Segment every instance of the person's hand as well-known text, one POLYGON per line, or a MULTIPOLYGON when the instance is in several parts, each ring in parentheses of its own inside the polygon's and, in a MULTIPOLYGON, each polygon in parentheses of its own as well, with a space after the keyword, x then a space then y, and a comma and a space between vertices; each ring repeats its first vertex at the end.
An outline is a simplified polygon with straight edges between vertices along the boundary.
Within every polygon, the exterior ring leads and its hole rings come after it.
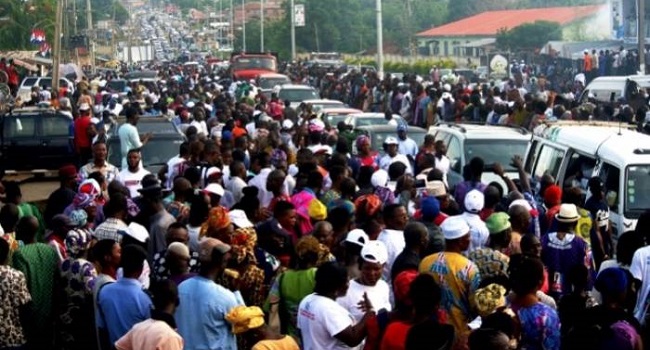
POLYGON ((500 163, 496 162, 498 163, 494 163, 493 167, 493 171, 496 175, 500 176, 503 176, 504 172, 503 166, 500 163))
POLYGON ((512 166, 513 166, 518 169, 518 170, 523 168, 523 158, 519 155, 515 155, 512 159, 512 166))
POLYGON ((366 313, 370 312, 374 312, 373 306, 368 297, 367 292, 364 292, 363 297, 363 299, 358 303, 358 307, 362 312, 366 313))

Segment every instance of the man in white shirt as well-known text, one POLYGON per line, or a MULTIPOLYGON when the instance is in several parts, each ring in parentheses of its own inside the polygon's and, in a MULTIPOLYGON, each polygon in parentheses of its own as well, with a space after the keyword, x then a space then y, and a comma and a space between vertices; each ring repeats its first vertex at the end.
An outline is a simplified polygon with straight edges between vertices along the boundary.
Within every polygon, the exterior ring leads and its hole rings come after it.
POLYGON ((634 315, 641 324, 645 325, 646 321, 647 307, 647 300, 650 289, 650 245, 637 249, 633 256, 629 270, 636 282, 640 284, 640 287, 636 304, 634 311, 634 315))
POLYGON ((246 170, 245 166, 242 162, 238 161, 234 161, 229 165, 230 171, 230 180, 226 185, 226 189, 232 193, 234 198, 235 203, 239 202, 243 196, 243 188, 248 186, 245 181, 246 177, 246 170))
POLYGON ((384 265, 382 275, 385 281, 390 281, 391 274, 390 273, 394 262, 398 255, 404 250, 405 242, 403 231, 408 221, 407 209, 402 204, 387 204, 383 210, 383 215, 386 228, 380 232, 377 240, 383 242, 386 247, 387 255, 387 260, 384 265))
POLYGON ((412 139, 407 136, 408 125, 404 123, 400 123, 397 127, 397 132, 399 140, 398 149, 399 153, 407 156, 412 163, 419 150, 418 144, 412 139))
POLYGON ((466 222, 470 228, 470 245, 468 251, 469 252, 486 247, 489 237, 489 231, 485 223, 480 218, 479 214, 484 206, 484 196, 481 191, 474 189, 467 193, 464 199, 465 212, 460 215, 466 222))
POLYGON ((149 140, 152 136, 151 133, 145 135, 141 138, 136 127, 139 119, 139 113, 137 109, 133 107, 129 107, 126 111, 126 116, 127 122, 119 127, 118 134, 120 141, 120 146, 122 158, 122 169, 127 168, 127 155, 130 150, 142 148, 149 140))
POLYGON ((384 142, 386 153, 384 156, 379 159, 379 168, 387 171, 392 163, 397 162, 401 162, 406 165, 407 168, 405 173, 409 174, 413 174, 412 168, 409 159, 403 154, 398 154, 398 147, 399 141, 394 137, 387 137, 384 142))
POLYGON ((128 188, 132 199, 140 195, 138 190, 142 188, 141 182, 145 175, 150 174, 150 172, 142 168, 140 163, 141 159, 141 154, 139 149, 134 149, 127 152, 127 168, 121 171, 118 176, 118 181, 128 188))

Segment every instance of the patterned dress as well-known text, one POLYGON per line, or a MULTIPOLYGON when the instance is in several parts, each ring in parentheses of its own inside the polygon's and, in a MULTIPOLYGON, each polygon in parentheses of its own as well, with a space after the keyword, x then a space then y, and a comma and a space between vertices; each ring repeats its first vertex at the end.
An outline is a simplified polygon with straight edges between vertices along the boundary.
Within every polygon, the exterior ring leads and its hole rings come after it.
POLYGON ((60 268, 61 280, 61 286, 63 290, 60 313, 58 319, 60 326, 60 339, 64 349, 81 349, 92 344, 94 339, 92 298, 95 281, 98 275, 94 265, 86 259, 81 258, 75 259, 70 258, 63 261, 60 268))
POLYGON ((560 320, 556 311, 544 304, 540 303, 534 305, 516 310, 517 315, 520 321, 522 329, 521 334, 520 348, 527 350, 560 350, 560 320))
POLYGON ((24 345, 26 341, 20 321, 19 312, 19 308, 31 301, 31 297, 27 287, 26 279, 23 273, 6 265, 0 265, 0 348, 10 347, 18 347, 24 345))

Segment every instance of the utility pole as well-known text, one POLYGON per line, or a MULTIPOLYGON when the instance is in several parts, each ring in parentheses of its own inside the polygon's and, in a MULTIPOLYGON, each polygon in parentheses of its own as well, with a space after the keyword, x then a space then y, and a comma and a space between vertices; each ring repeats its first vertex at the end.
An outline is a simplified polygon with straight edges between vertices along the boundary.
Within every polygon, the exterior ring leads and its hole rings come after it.
POLYGON ((320 44, 319 40, 318 27, 316 22, 314 22, 314 30, 316 46, 316 51, 319 52, 320 52, 320 44))
POLYGON ((260 47, 260 51, 264 53, 264 16, 265 18, 264 11, 264 0, 260 0, 260 47))
POLYGON ((638 22, 638 28, 637 32, 638 40, 639 70, 639 74, 645 75, 646 71, 645 66, 646 65, 645 58, 645 0, 638 0, 637 4, 638 12, 637 10, 638 22))
POLYGON ((234 52, 234 9, 233 0, 230 0, 230 50, 234 52))
POLYGON ((245 4, 245 0, 242 0, 241 10, 242 12, 242 37, 243 41, 242 48, 245 53, 246 51, 246 15, 245 4))
POLYGON ((55 29, 53 47, 53 55, 52 59, 53 63, 52 82, 52 95, 54 99, 58 98, 59 92, 60 63, 61 49, 61 36, 63 17, 63 8, 64 4, 63 1, 57 1, 56 13, 55 22, 55 29))
POLYGON ((290 0, 290 9, 291 13, 290 18, 291 24, 290 22, 291 42, 291 56, 292 60, 295 60, 296 56, 296 51, 295 30, 295 17, 294 0, 290 0))
POLYGON ((92 19, 91 4, 91 0, 86 0, 87 24, 88 49, 91 62, 91 73, 94 74, 95 72, 95 45, 93 27, 92 19))
POLYGON ((383 50, 383 24, 382 9, 382 5, 381 0, 376 0, 376 10, 377 32, 377 53, 378 75, 381 79, 384 73, 383 68, 384 63, 383 50))

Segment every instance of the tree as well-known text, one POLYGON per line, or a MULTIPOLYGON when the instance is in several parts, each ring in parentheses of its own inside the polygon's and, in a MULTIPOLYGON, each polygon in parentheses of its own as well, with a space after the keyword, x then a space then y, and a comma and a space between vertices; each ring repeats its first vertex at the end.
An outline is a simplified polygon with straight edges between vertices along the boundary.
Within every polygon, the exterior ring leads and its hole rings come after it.
POLYGON ((533 23, 526 23, 511 29, 504 28, 498 31, 496 38, 496 42, 497 48, 514 52, 523 51, 534 51, 549 41, 562 39, 562 31, 559 23, 546 21, 537 21, 533 23))
POLYGON ((28 2, 26 1, 0 1, 0 18, 4 18, 0 23, 0 50, 25 50, 29 49, 36 50, 38 47, 30 43, 31 32, 34 25, 45 31, 48 42, 52 45, 54 26, 54 21, 56 6, 56 0, 33 0, 28 2))

